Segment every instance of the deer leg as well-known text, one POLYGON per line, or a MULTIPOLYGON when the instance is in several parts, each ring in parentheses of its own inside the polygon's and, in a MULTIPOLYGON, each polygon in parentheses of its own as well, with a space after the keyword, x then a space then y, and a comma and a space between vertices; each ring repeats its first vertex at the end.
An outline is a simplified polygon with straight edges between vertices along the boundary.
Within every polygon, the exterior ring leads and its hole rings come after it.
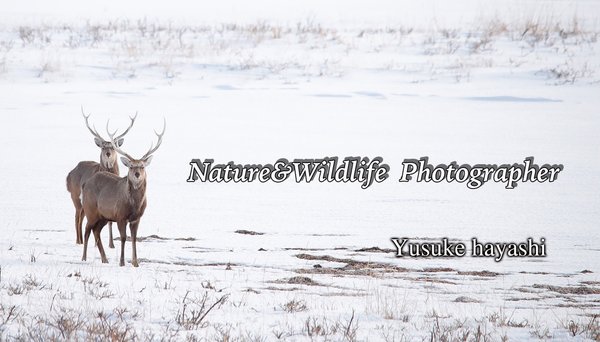
POLYGON ((83 207, 80 208, 79 214, 78 225, 76 229, 77 231, 77 244, 83 244, 83 236, 82 232, 83 220, 85 215, 84 212, 83 207))
POLYGON ((83 243, 82 238, 82 230, 83 210, 81 202, 79 196, 79 194, 71 193, 71 198, 75 207, 75 222, 76 240, 76 244, 81 244, 83 243))
POLYGON ((125 266, 124 255, 125 246, 126 240, 126 228, 127 222, 125 221, 118 221, 117 224, 120 236, 121 246, 120 262, 120 266, 125 266))
POLYGON ((136 249, 137 231, 139 223, 139 220, 134 222, 130 222, 131 239, 132 243, 132 264, 134 267, 138 267, 139 265, 138 263, 136 249))
POLYGON ((82 243, 81 238, 81 233, 79 228, 80 226, 79 225, 81 212, 82 210, 78 208, 76 208, 75 217, 75 222, 76 240, 76 244, 80 244, 82 243))
POLYGON ((107 220, 100 220, 95 226, 93 230, 97 246, 101 256, 102 263, 108 263, 102 243, 100 235, 102 229, 106 224, 107 220))
POLYGON ((97 222, 92 222, 88 220, 87 224, 86 225, 84 241, 84 248, 83 252, 82 261, 86 261, 87 255, 87 248, 90 234, 92 230, 93 225, 97 224, 95 223, 97 222))
POLYGON ((109 231, 109 248, 115 249, 113 248, 115 248, 113 240, 113 234, 112 225, 112 221, 108 223, 109 231))

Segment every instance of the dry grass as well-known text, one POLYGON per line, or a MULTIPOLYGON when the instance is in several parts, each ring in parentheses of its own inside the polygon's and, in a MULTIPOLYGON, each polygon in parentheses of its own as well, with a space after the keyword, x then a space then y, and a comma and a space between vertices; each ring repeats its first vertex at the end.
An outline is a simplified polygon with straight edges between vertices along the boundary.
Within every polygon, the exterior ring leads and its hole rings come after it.
POLYGON ((586 317, 575 319, 569 319, 563 324, 563 328, 567 330, 571 336, 575 337, 580 336, 596 341, 600 340, 600 314, 593 314, 586 317))
POLYGON ((141 69, 146 76, 148 69, 169 82, 179 79, 191 65, 217 65, 231 71, 259 71, 260 77, 298 76, 307 77, 341 77, 354 65, 354 57, 386 55, 389 59, 374 60, 375 68, 424 73, 434 78, 449 77, 458 82, 471 81, 472 70, 500 66, 523 68, 523 63, 556 80, 558 84, 569 84, 593 77, 595 65, 581 66, 580 61, 567 63, 563 66, 539 65, 521 58, 524 53, 541 52, 567 59, 583 50, 592 51, 600 32, 583 28, 576 17, 569 24, 547 18, 534 17, 510 22, 493 19, 479 22, 470 27, 444 27, 428 30, 399 26, 368 27, 345 29, 326 26, 310 18, 294 24, 284 25, 261 21, 251 24, 224 23, 213 25, 189 25, 183 26, 144 19, 135 21, 125 19, 91 23, 78 26, 58 25, 19 26, 13 29, 12 37, 0 42, 0 74, 23 66, 18 55, 23 49, 37 49, 41 51, 57 51, 52 55, 43 55, 38 64, 24 66, 37 71, 36 75, 46 80, 66 67, 61 62, 63 56, 75 56, 84 49, 109 51, 108 60, 102 62, 113 78, 139 78, 141 69), (407 65, 399 55, 408 53, 422 54, 420 65, 407 65), (285 55, 272 55, 273 47, 290 52, 285 55), (494 57, 500 49, 504 52, 511 51, 509 57, 494 57), (20 47, 13 48, 13 41, 21 42, 20 47), (511 45, 513 50, 503 50, 511 45), (456 57, 448 62, 448 56, 456 57))
POLYGON ((589 66, 587 62, 579 66, 575 65, 572 61, 567 61, 565 63, 549 69, 547 71, 549 78, 555 80, 555 84, 559 85, 564 84, 574 84, 578 80, 582 78, 588 78, 593 76, 594 72, 589 66))
POLYGON ((208 314, 215 309, 219 309, 226 301, 229 295, 223 295, 216 299, 212 299, 207 290, 201 295, 190 295, 190 291, 187 291, 181 300, 180 306, 177 311, 175 318, 175 322, 184 328, 189 330, 192 329, 205 328, 208 324, 206 319, 208 314))
POLYGON ((574 294, 583 295, 600 294, 600 288, 598 288, 587 286, 558 286, 543 284, 535 284, 531 287, 538 289, 544 289, 562 294, 574 294))
POLYGON ((501 275, 501 273, 493 272, 485 270, 481 271, 460 271, 456 273, 459 275, 475 276, 480 277, 495 277, 501 275))
POLYGON ((119 317, 113 313, 108 313, 101 311, 89 315, 81 311, 64 307, 60 307, 45 315, 25 316, 23 315, 17 319, 19 328, 17 334, 12 336, 9 340, 27 340, 44 341, 77 340, 96 341, 100 340, 121 341, 127 341, 136 340, 138 336, 130 323, 123 316, 119 317))
POLYGON ((436 315, 432 320, 429 327, 429 336, 428 340, 433 341, 494 341, 499 340, 504 341, 505 337, 494 328, 490 326, 484 321, 480 321, 473 324, 468 324, 467 320, 450 319, 450 318, 445 319, 436 315))
POLYGON ((382 289, 374 289, 372 293, 366 297, 365 309, 366 313, 377 315, 387 320, 397 320, 405 323, 410 321, 411 317, 411 310, 413 306, 406 294, 394 289, 382 289))
POLYGON ((352 342, 357 340, 358 322, 356 318, 353 310, 350 317, 346 319, 331 320, 324 317, 320 318, 312 316, 307 317, 302 334, 311 338, 318 338, 328 340, 339 340, 352 342))
POLYGON ((15 305, 5 305, 0 302, 0 339, 1 339, 6 326, 16 319, 18 319, 21 314, 21 310, 15 305))
POLYGON ((245 235, 264 235, 265 233, 248 230, 242 229, 238 230, 237 229, 234 233, 245 235))
POLYGON ((295 300, 291 300, 286 303, 281 305, 281 309, 289 313, 301 312, 309 310, 308 309, 307 305, 306 307, 306 302, 302 300, 297 300, 293 299, 295 300))
POLYGON ((319 283, 308 277, 300 276, 296 276, 294 277, 293 277, 281 279, 274 281, 274 283, 287 284, 307 285, 312 286, 323 286, 323 285, 319 283))

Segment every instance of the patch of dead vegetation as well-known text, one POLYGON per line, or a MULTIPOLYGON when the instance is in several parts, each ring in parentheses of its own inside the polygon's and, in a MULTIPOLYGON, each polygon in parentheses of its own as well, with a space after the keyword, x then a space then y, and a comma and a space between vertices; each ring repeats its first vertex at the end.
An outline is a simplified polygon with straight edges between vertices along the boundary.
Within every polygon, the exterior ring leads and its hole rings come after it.
POLYGON ((545 289, 550 291, 565 294, 589 295, 592 294, 600 294, 600 289, 592 287, 584 286, 559 286, 543 284, 535 284, 531 287, 538 289, 545 289))
POLYGON ((460 303, 481 303, 481 301, 467 296, 460 296, 456 298, 455 299, 453 302, 460 303))
POLYGON ((319 296, 324 297, 364 297, 368 295, 369 294, 354 292, 355 293, 347 292, 330 292, 326 293, 318 293, 319 296))
POLYGON ((209 248, 194 246, 185 246, 181 248, 184 249, 188 249, 192 251, 190 252, 197 253, 205 253, 218 252, 218 250, 209 248))
POLYGON ((585 285, 600 285, 600 281, 581 281, 580 284, 585 285))
POLYGON ((273 281, 274 283, 289 284, 303 285, 316 286, 323 286, 321 283, 317 282, 312 279, 308 277, 300 276, 293 276, 295 277, 286 278, 273 281))
POLYGON ((297 254, 296 257, 300 259, 307 260, 319 260, 333 262, 344 263, 348 263, 346 264, 357 262, 357 261, 350 259, 344 259, 331 256, 327 255, 321 255, 301 254, 297 254))
POLYGON ((486 270, 482 270, 484 271, 458 271, 457 274, 460 275, 474 276, 485 277, 495 277, 503 274, 486 270))
POLYGON ((423 268, 422 272, 429 272, 433 273, 438 272, 456 272, 456 270, 452 268, 446 267, 433 267, 429 268, 423 268))
POLYGON ((74 340, 95 341, 109 340, 114 341, 129 341, 141 339, 130 322, 131 318, 136 320, 137 316, 129 314, 127 311, 121 308, 115 308, 114 312, 106 311, 97 311, 91 316, 71 308, 60 307, 45 315, 27 316, 19 320, 20 329, 18 329, 17 335, 10 336, 7 340, 24 341, 70 341, 74 340))
POLYGON ((568 308, 600 308, 600 305, 595 304, 591 303, 587 303, 576 302, 572 303, 560 303, 556 305, 557 307, 568 308))
POLYGON ((0 304, 0 332, 2 331, 2 327, 12 321, 13 321, 19 317, 20 315, 21 310, 15 305, 5 305, 1 303, 0 304))
MULTIPOLYGON (((194 241, 198 240, 192 237, 182 238, 172 238, 162 237, 155 234, 151 234, 153 235, 145 236, 141 236, 136 238, 137 243, 138 242, 142 242, 148 240, 153 241, 151 240, 162 241, 168 241, 170 240, 175 241, 194 241)), ((127 235, 126 241, 131 241, 131 237, 127 235)), ((116 241, 120 241, 120 237, 117 237, 112 240, 116 241)))
POLYGON ((192 237, 188 237, 186 238, 176 238, 173 240, 178 241, 196 241, 197 239, 192 237))
POLYGON ((248 230, 242 229, 240 230, 236 230, 234 233, 245 235, 263 235, 266 233, 260 232, 259 232, 248 230))
POLYGON ((507 298, 504 300, 509 301, 515 302, 518 301, 538 301, 542 298, 538 297, 509 297, 511 298, 507 298))
POLYGON ((284 304, 281 304, 280 307, 283 311, 290 313, 300 312, 308 310, 308 308, 305 301, 301 300, 297 300, 293 299, 284 304))
POLYGON ((296 270, 297 273, 308 274, 328 274, 336 276, 366 276, 379 277, 387 273, 402 272, 406 272, 410 271, 409 269, 385 263, 359 261, 347 258, 339 258, 328 255, 297 254, 296 257, 305 260, 316 260, 340 263, 347 264, 342 267, 315 267, 308 269, 300 269, 296 270))
POLYGON ((337 250, 347 250, 347 248, 345 247, 336 247, 332 249, 330 248, 310 248, 292 247, 286 247, 288 248, 283 248, 283 250, 288 251, 318 251, 337 250))
POLYGON ((138 258, 138 261, 140 264, 145 263, 150 263, 167 265, 171 265, 172 263, 170 262, 161 260, 153 259, 142 258, 138 258))
POLYGON ((563 323, 563 327, 567 330, 572 337, 583 336, 591 340, 600 341, 600 314, 595 313, 593 314, 589 314, 580 319, 571 319, 563 323))
POLYGON ((547 275, 551 273, 546 272, 537 272, 523 271, 518 272, 521 274, 525 274, 540 275, 547 275))
POLYGON ((414 280, 422 282, 433 283, 444 284, 453 285, 457 285, 457 283, 448 280, 430 277, 417 277, 419 278, 415 278, 414 280))
POLYGON ((514 289, 519 292, 528 293, 540 293, 540 291, 538 291, 525 287, 522 287, 514 289))
POLYGON ((267 287, 265 287, 264 290, 279 291, 287 292, 298 291, 302 289, 298 287, 290 287, 286 288, 271 286, 267 287))
POLYGON ((410 269, 393 265, 388 263, 372 262, 360 261, 352 259, 344 258, 339 258, 327 255, 320 255, 322 256, 307 254, 297 254, 296 257, 300 259, 309 260, 319 260, 332 262, 343 263, 348 264, 344 267, 349 268, 359 268, 357 269, 366 268, 384 269, 386 270, 398 272, 405 272, 410 271, 410 269))
POLYGON ((320 267, 322 268, 302 269, 298 269, 294 271, 301 274, 325 274, 330 275, 334 277, 355 276, 360 276, 381 277, 384 273, 373 270, 357 269, 352 269, 344 267, 338 268, 320 267))
MULTIPOLYGON (((407 239, 414 241, 439 241, 443 238, 424 237, 410 237, 407 239)), ((462 240, 454 238, 445 238, 450 242, 461 242, 462 240)))
POLYGON ((557 274, 558 277, 567 278, 573 277, 573 274, 557 274))
MULTIPOLYGON (((154 235, 144 236, 146 237, 142 236, 136 238, 136 241, 140 242, 148 240, 170 240, 167 238, 163 237, 153 234, 154 235)), ((131 237, 129 235, 127 238, 127 241, 131 241, 131 237)), ((119 238, 115 238, 114 240, 119 240, 119 238)))
POLYGON ((138 263, 150 263, 166 265, 184 266, 201 267, 220 267, 224 266, 230 268, 235 266, 239 266, 238 264, 225 262, 201 263, 195 263, 190 261, 184 260, 172 261, 172 262, 160 260, 143 258, 138 258, 138 263))
POLYGON ((206 319, 209 313, 214 310, 218 310, 228 300, 229 294, 221 295, 217 298, 212 298, 212 297, 207 290, 202 294, 192 294, 188 290, 181 300, 175 316, 175 322, 185 329, 192 330, 205 327, 209 324, 206 319))
POLYGON ((355 252, 360 252, 379 253, 391 253, 395 252, 395 250, 390 248, 382 248, 375 246, 374 247, 362 248, 355 250, 355 252))

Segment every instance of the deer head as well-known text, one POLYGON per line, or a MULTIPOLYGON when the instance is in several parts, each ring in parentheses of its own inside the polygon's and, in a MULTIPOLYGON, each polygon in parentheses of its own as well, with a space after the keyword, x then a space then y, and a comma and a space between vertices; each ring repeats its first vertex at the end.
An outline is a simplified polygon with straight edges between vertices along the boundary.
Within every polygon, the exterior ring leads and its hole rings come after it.
POLYGON ((152 159, 152 155, 160 146, 162 142, 162 138, 165 132, 166 126, 166 121, 164 118, 163 123, 163 129, 160 134, 154 131, 158 138, 156 146, 152 143, 150 149, 139 159, 134 158, 122 150, 116 142, 118 137, 114 138, 117 131, 110 133, 108 121, 107 123, 107 132, 110 138, 111 144, 115 151, 122 155, 121 160, 124 165, 129 169, 127 177, 128 181, 132 185, 134 189, 138 189, 143 184, 145 184, 146 176, 145 168, 149 165, 152 159))
POLYGON ((90 132, 94 137, 94 141, 97 146, 101 149, 100 162, 101 166, 107 169, 112 169, 116 162, 117 158, 117 154, 115 150, 114 146, 121 146, 124 141, 124 137, 129 131, 132 127, 137 117, 137 111, 134 117, 130 117, 131 122, 129 126, 123 133, 118 136, 114 137, 115 140, 107 141, 99 134, 95 128, 90 127, 89 122, 89 118, 91 114, 86 115, 81 107, 82 114, 85 120, 86 126, 90 132))

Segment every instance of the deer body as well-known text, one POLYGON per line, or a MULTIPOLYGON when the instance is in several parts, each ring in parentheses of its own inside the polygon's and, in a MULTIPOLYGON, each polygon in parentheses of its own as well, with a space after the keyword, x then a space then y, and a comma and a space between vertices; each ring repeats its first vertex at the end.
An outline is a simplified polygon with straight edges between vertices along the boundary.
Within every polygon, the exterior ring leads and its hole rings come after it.
MULTIPOLYGON (((77 244, 83 244, 82 225, 84 214, 81 199, 82 185, 95 174, 101 171, 109 172, 116 175, 119 175, 119 170, 117 162, 112 168, 103 167, 101 163, 90 161, 81 161, 67 176, 66 182, 67 184, 67 189, 70 193, 76 212, 75 220, 76 240, 77 244)), ((110 225, 109 237, 111 241, 108 245, 114 248, 112 232, 112 225, 110 225)))
MULTIPOLYGON (((110 142, 106 141, 100 136, 96 130, 91 128, 88 121, 90 115, 84 115, 82 107, 82 113, 87 127, 94 137, 95 144, 101 149, 100 158, 100 163, 89 161, 82 161, 72 170, 68 174, 66 180, 67 189, 70 193, 76 211, 75 216, 76 244, 83 244, 82 229, 82 225, 84 214, 81 199, 82 187, 85 182, 95 174, 99 172, 104 171, 119 175, 119 169, 117 159, 117 154, 113 146, 121 146, 124 140, 123 138, 131 128, 137 116, 132 117, 130 125, 125 132, 110 142)), ((112 229, 112 222, 109 226, 109 247, 114 248, 112 229)))
POLYGON ((130 224, 132 244, 132 264, 138 267, 136 248, 137 229, 141 218, 146 208, 146 182, 144 178, 136 188, 129 180, 129 176, 122 178, 108 172, 99 172, 94 175, 84 184, 83 195, 83 207, 87 220, 85 234, 83 260, 86 260, 89 236, 92 231, 104 264, 107 260, 100 238, 101 230, 107 222, 116 222, 118 227, 121 239, 121 248, 120 265, 124 267, 124 249, 126 238, 126 224, 130 224))
MULTIPOLYGON (((83 184, 82 191, 82 200, 83 210, 87 219, 84 241, 83 262, 87 257, 87 246, 91 232, 93 232, 103 263, 108 263, 100 238, 101 231, 107 222, 116 222, 119 230, 121 243, 120 266, 124 266, 124 250, 126 239, 126 227, 128 222, 131 231, 132 251, 132 266, 139 267, 136 247, 138 226, 146 208, 146 173, 145 168, 151 163, 152 155, 162 143, 164 128, 161 134, 156 133, 158 140, 156 146, 152 145, 149 151, 141 159, 135 159, 123 151, 113 142, 113 148, 122 155, 121 160, 128 169, 128 175, 122 178, 109 172, 101 171, 96 173, 83 184)), ((114 134, 109 133, 110 139, 114 142, 114 134)))

